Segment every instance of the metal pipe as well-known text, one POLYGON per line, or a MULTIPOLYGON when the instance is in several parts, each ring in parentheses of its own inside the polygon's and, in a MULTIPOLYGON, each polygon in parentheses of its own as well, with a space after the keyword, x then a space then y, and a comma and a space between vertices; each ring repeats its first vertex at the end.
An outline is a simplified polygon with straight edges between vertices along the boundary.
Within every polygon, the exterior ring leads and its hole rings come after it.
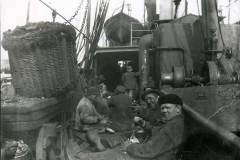
POLYGON ((228 24, 230 24, 230 16, 231 4, 231 0, 229 0, 228 5, 229 6, 228 9, 228 24))
POLYGON ((131 29, 130 27, 131 32, 130 37, 130 44, 132 47, 132 36, 133 38, 132 33, 132 26, 133 24, 131 22, 131 29))
POLYGON ((149 71, 149 51, 152 47, 153 41, 153 34, 147 34, 140 38, 139 47, 140 48, 139 55, 139 71, 141 72, 140 87, 140 94, 147 85, 148 81, 149 71))
MULTIPOLYGON (((212 131, 221 138, 229 142, 233 145, 238 149, 240 150, 240 138, 236 135, 228 130, 216 124, 210 120, 206 118, 197 112, 189 106, 185 104, 183 104, 183 110, 190 116, 195 120, 200 123, 207 128, 212 131)), ((162 92, 166 94, 168 94, 167 92, 163 90, 162 92)))
MULTIPOLYGON (((202 8, 203 22, 205 30, 205 39, 207 40, 206 49, 209 50, 217 50, 218 36, 217 31, 218 33, 219 28, 218 27, 218 14, 216 8, 216 0, 202 0, 202 8)), ((207 59, 210 60, 215 60, 216 58, 215 54, 213 52, 210 57, 207 54, 207 59)))
POLYGON ((190 107, 188 105, 184 104, 183 107, 184 111, 194 118, 195 120, 199 122, 212 131, 221 138, 232 144, 239 149, 240 149, 240 138, 238 136, 231 132, 218 125, 217 125, 213 122, 212 121, 207 119, 197 112, 195 111, 190 107))

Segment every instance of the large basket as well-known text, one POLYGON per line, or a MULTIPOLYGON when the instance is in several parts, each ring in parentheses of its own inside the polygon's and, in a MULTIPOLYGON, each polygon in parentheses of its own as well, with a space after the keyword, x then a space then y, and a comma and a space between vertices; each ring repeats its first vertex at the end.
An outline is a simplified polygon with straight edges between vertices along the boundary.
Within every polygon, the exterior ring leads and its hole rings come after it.
POLYGON ((15 89, 17 94, 22 96, 29 97, 49 97, 57 95, 62 93, 74 86, 77 78, 76 74, 77 72, 77 64, 75 50, 75 38, 76 38, 74 29, 71 27, 66 25, 55 23, 34 23, 21 27, 17 27, 15 30, 6 32, 4 33, 3 42, 3 47, 8 50, 11 72, 13 79, 13 85, 15 89))

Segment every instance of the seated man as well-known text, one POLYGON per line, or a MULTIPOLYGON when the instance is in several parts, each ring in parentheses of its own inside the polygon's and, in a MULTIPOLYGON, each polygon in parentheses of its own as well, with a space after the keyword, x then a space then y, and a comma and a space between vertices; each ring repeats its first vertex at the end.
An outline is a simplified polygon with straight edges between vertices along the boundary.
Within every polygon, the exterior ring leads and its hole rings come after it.
POLYGON ((98 89, 93 87, 90 87, 87 91, 87 95, 82 98, 79 102, 76 109, 75 122, 75 129, 78 130, 85 132, 87 132, 87 134, 86 136, 89 142, 93 144, 97 149, 99 151, 105 150, 105 147, 101 144, 100 140, 97 135, 98 131, 97 130, 102 127, 98 126, 100 125, 98 124, 105 123, 104 121, 106 121, 103 116, 100 115, 95 108, 94 104, 93 103, 94 99, 99 93, 98 89))
POLYGON ((184 119, 182 113, 182 107, 183 103, 181 99, 176 95, 172 94, 162 96, 159 100, 159 104, 165 120, 167 120, 165 124, 160 126, 156 126, 152 128, 152 136, 146 143, 140 144, 135 143, 131 144, 126 147, 126 154, 120 150, 115 150, 111 151, 101 152, 97 154, 82 154, 78 156, 85 160, 90 160, 96 159, 93 157, 97 157, 97 159, 113 160, 122 160, 122 159, 126 160, 147 159, 172 160, 176 159, 176 153, 180 144, 183 142, 184 128, 184 119), (107 156, 111 154, 111 157, 107 156))
POLYGON ((113 123, 114 126, 112 127, 117 131, 122 131, 131 129, 132 119, 133 119, 133 115, 131 112, 131 108, 130 110, 129 105, 130 107, 132 102, 129 96, 127 95, 125 86, 119 85, 118 85, 115 90, 115 95, 112 96, 108 101, 108 103, 111 108, 110 118, 113 123))
POLYGON ((110 133, 114 133, 115 131, 108 127, 111 123, 112 124, 108 119, 107 121, 107 117, 101 116, 103 115, 98 113, 102 111, 104 107, 99 107, 100 105, 103 106, 105 105, 100 104, 98 97, 99 93, 98 89, 94 87, 90 87, 87 91, 87 95, 82 98, 78 104, 76 111, 75 122, 75 129, 79 131, 81 131, 76 135, 82 140, 86 142, 89 142, 89 144, 93 145, 96 151, 101 151, 105 150, 105 148, 113 147, 120 144, 120 143, 124 141, 123 137, 116 134, 108 134, 110 131, 110 133))
POLYGON ((146 89, 141 97, 144 102, 146 103, 146 106, 142 106, 138 111, 138 116, 140 117, 151 124, 152 125, 156 125, 160 122, 162 122, 162 113, 159 105, 158 102, 159 97, 163 96, 164 94, 160 92, 159 91, 154 89, 149 88, 147 89, 146 89))
POLYGON ((107 87, 105 83, 106 79, 105 80, 104 74, 103 76, 102 74, 97 77, 97 82, 99 89, 101 97, 107 97, 108 93, 107 87))
POLYGON ((104 118, 97 112, 93 103, 95 97, 97 96, 98 92, 97 88, 91 87, 87 90, 87 95, 82 97, 82 98, 79 102, 76 109, 75 122, 75 129, 82 129, 84 130, 85 125, 91 124, 95 124, 99 122, 104 118))
MULTIPOLYGON (((178 147, 182 142, 183 141, 184 127, 184 121, 182 113, 182 107, 183 103, 181 99, 176 95, 172 94, 168 94, 161 97, 160 96, 159 103, 160 107, 163 114, 163 117, 166 122, 164 125, 160 125, 159 127, 156 126, 152 128, 152 137, 144 144, 132 144, 127 147, 127 152, 131 157, 145 159, 158 159, 165 160, 163 159, 170 160, 175 159, 176 154, 178 147)), ((141 124, 144 126, 144 122, 141 124)))
POLYGON ((135 125, 136 129, 140 131, 140 130, 144 129, 144 133, 142 133, 140 137, 138 135, 139 140, 142 141, 146 141, 151 135, 152 126, 163 124, 164 122, 160 106, 158 105, 158 101, 159 97, 165 95, 157 90, 150 88, 149 88, 145 90, 141 97, 142 99, 145 104, 140 106, 137 106, 135 109, 136 115, 134 118, 135 125), (144 127, 140 124, 142 124, 143 121, 144 123, 144 127))

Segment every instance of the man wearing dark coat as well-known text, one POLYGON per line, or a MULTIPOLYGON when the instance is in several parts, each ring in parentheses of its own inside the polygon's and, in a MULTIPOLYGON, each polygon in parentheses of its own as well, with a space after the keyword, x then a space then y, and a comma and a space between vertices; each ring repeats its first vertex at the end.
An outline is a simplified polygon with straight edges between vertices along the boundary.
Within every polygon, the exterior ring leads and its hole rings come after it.
MULTIPOLYGON (((127 147, 127 153, 132 157, 142 159, 150 159, 173 160, 175 159, 178 148, 183 141, 184 127, 184 119, 182 113, 182 107, 183 103, 181 99, 176 95, 172 94, 168 94, 161 97, 160 97, 159 101, 159 105, 163 114, 163 118, 165 119, 166 123, 158 126, 156 125, 152 127, 152 136, 146 143, 142 144, 132 144, 127 147)), ((144 121, 140 123, 144 126, 145 122, 144 121)))
POLYGON ((143 119, 151 125, 160 124, 158 123, 162 122, 162 113, 160 107, 158 103, 158 99, 162 96, 164 95, 164 94, 155 89, 150 88, 146 88, 144 92, 141 97, 142 99, 146 104, 146 105, 141 106, 140 110, 139 108, 138 116, 143 119))
POLYGON ((110 98, 108 103, 111 109, 110 118, 110 119, 113 123, 115 127, 113 127, 117 130, 122 130, 120 131, 126 130, 130 130, 131 128, 132 121, 133 117, 132 110, 128 107, 131 106, 132 102, 126 91, 126 89, 124 86, 120 85, 118 85, 115 90, 115 95, 110 98))
MULTIPOLYGON (((158 126, 152 126, 152 135, 150 139, 145 143, 140 144, 138 143, 134 143, 127 146, 125 152, 121 150, 109 150, 104 152, 100 152, 96 154, 82 154, 80 157, 85 160, 92 160, 96 158, 98 159, 111 160, 144 160, 148 159, 153 160, 175 160, 177 152, 179 147, 183 141, 184 129, 184 118, 182 114, 182 107, 183 103, 181 99, 176 95, 172 94, 161 96, 159 100, 159 105, 165 119, 166 123, 158 126)), ((146 121, 140 120, 142 122, 138 124, 140 124, 144 127, 146 121)))

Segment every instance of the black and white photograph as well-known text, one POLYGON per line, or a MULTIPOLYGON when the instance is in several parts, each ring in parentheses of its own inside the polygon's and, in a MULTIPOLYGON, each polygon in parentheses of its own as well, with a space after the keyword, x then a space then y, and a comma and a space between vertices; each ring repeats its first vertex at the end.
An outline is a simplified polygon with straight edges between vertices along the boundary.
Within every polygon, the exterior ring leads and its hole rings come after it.
POLYGON ((0 36, 1 82, 0 135, 1 149, 0 160, 240 160, 240 0, 0 0, 0 36))

